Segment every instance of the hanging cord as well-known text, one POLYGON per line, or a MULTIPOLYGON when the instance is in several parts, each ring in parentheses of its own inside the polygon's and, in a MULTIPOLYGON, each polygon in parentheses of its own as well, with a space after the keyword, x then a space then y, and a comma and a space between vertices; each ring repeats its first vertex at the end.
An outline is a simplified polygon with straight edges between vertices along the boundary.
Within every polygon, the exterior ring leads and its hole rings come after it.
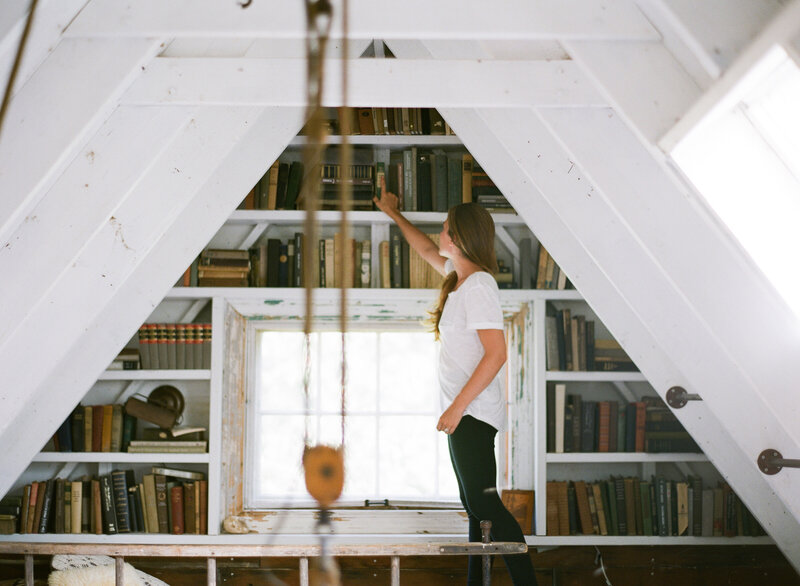
POLYGON ((608 586, 613 586, 611 582, 606 573, 601 552, 597 546, 595 546, 596 551, 595 564, 599 564, 600 568, 599 568, 605 580, 605 584, 608 586))
POLYGON ((305 171, 299 200, 305 210, 304 233, 305 249, 303 257, 303 281, 305 288, 305 314, 304 337, 305 349, 304 394, 306 412, 304 438, 305 447, 310 445, 309 429, 311 360, 311 335, 313 327, 313 298, 314 272, 313 255, 309 253, 312 246, 318 246, 317 225, 316 215, 319 206, 320 162, 325 146, 325 133, 322 122, 321 95, 323 84, 323 62, 332 20, 332 7, 327 0, 306 0, 307 32, 306 41, 307 63, 307 99, 306 114, 308 137, 303 153, 305 171))
POLYGON ((341 367, 341 387, 340 391, 341 405, 341 448, 344 458, 346 419, 346 397, 347 369, 346 336, 348 320, 347 312, 348 308, 347 301, 348 288, 353 284, 347 280, 353 280, 355 273, 355 265, 353 251, 350 246, 349 220, 348 215, 351 203, 352 185, 349 180, 352 157, 349 137, 351 133, 350 123, 352 119, 348 111, 348 64, 349 54, 348 29, 348 6, 347 0, 342 0, 342 97, 341 114, 339 118, 342 122, 340 131, 341 135, 340 167, 345 177, 345 181, 340 186, 340 208, 341 214, 340 225, 342 248, 342 261, 337 269, 341 286, 340 307, 340 321, 342 354, 341 367))
POLYGON ((16 78, 33 21, 34 14, 38 0, 31 0, 31 6, 26 21, 12 68, 9 74, 9 77, 4 94, 2 103, 0 106, 0 135, 2 135, 2 130, 6 114, 11 98, 16 78))

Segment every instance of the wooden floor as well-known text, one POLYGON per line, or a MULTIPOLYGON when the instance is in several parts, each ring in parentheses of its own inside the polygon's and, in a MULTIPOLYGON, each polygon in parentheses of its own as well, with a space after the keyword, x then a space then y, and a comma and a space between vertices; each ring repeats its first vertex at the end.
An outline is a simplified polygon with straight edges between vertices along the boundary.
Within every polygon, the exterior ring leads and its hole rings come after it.
MULTIPOLYGON (((775 546, 660 546, 656 547, 601 547, 605 570, 613 586, 703 586, 764 584, 786 586, 800 586, 800 578, 775 546)), ((532 554, 540 586, 581 586, 605 583, 595 559, 597 551, 592 547, 561 547, 532 554)), ((299 584, 298 565, 294 559, 242 559, 218 559, 219 583, 234 586, 248 586, 254 584, 285 584, 290 586, 299 584), (270 576, 280 581, 269 581, 270 576)), ((464 557, 403 557, 400 582, 402 586, 421 586, 465 583, 466 577, 464 557)), ((194 586, 205 583, 205 561, 200 559, 151 558, 147 559, 125 558, 135 567, 160 578, 173 586, 194 586)), ((344 585, 390 584, 389 558, 346 558, 339 561, 344 585)), ((4 556, 0 561, 0 580, 24 577, 22 556, 4 556)), ((502 563, 498 563, 493 573, 492 586, 506 586, 511 584, 502 563)), ((48 559, 41 557, 36 560, 35 577, 45 583, 48 572, 48 559)))

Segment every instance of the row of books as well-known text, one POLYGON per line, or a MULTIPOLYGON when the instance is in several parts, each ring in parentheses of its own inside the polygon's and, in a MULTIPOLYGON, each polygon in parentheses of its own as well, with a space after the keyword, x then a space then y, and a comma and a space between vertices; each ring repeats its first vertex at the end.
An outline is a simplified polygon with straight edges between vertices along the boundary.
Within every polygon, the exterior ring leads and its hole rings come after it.
POLYGON ((700 448, 666 405, 657 397, 646 397, 642 400, 625 404, 615 401, 586 401, 578 394, 568 394, 564 383, 550 383, 546 386, 547 414, 547 451, 551 453, 578 452, 633 452, 666 453, 701 452, 700 448))
POLYGON ((713 537, 756 536, 765 535, 764 530, 727 483, 720 483, 715 487, 704 487, 702 477, 692 476, 678 482, 657 475, 648 480, 632 477, 613 476, 608 479, 593 482, 579 481, 551 481, 546 483, 546 534, 553 536, 563 535, 656 536, 692 536, 713 537))
POLYGON ((400 208, 405 211, 436 212, 446 212, 451 207, 460 203, 477 202, 492 213, 515 213, 513 208, 489 176, 474 160, 471 154, 447 152, 441 149, 427 149, 412 147, 401 151, 390 151, 388 164, 379 161, 376 165, 376 196, 380 191, 380 180, 384 175, 387 190, 398 196, 400 208))
POLYGON ((78 405, 60 426, 52 439, 52 449, 47 445, 44 451, 71 452, 125 452, 136 435, 137 418, 125 413, 123 405, 119 404, 106 404, 102 405, 78 405))
POLYGON ((78 405, 62 424, 52 438, 51 443, 45 447, 45 451, 68 452, 116 452, 139 453, 207 453, 207 441, 205 437, 205 427, 182 427, 166 430, 150 427, 140 430, 141 439, 137 435, 137 418, 125 412, 123 404, 107 404, 105 405, 78 405))
MULTIPOLYGON (((211 358, 212 327, 210 323, 145 323, 138 329, 139 359, 138 366, 142 369, 210 369, 211 358)), ((122 368, 133 368, 124 363, 122 368)))
POLYGON ((3 509, 12 519, 3 529, 12 533, 104 534, 135 533, 207 534, 207 481, 202 473, 167 468, 153 467, 151 473, 142 475, 141 482, 136 483, 134 470, 114 470, 109 474, 93 477, 85 476, 77 480, 54 478, 26 485, 21 496, 14 499, 14 505, 3 509))
MULTIPOLYGON (((269 238, 248 250, 209 250, 204 253, 213 257, 224 256, 240 261, 231 272, 213 277, 194 279, 198 286, 303 287, 303 258, 306 250, 304 233, 298 232, 290 239, 269 238)), ((314 287, 340 287, 340 277, 336 272, 337 260, 346 255, 352 260, 343 277, 349 288, 369 288, 372 282, 372 244, 370 240, 343 239, 338 231, 332 238, 320 238, 316 247, 311 248, 312 264, 319 269, 313 273, 314 287)), ((438 288, 442 278, 417 252, 410 248, 396 227, 391 227, 390 240, 379 242, 378 286, 384 288, 438 288)), ((139 332, 155 336, 154 347, 157 360, 164 354, 172 337, 172 331, 156 332, 151 331, 171 324, 145 324, 139 332)), ((499 272, 495 276, 500 288, 516 287, 511 269, 499 261, 499 272)), ((429 239, 438 244, 439 234, 429 234, 429 239)), ((205 266, 196 262, 191 269, 195 272, 205 266)), ((202 346, 209 354, 203 358, 210 358, 210 347, 202 346)))
POLYGON ((548 370, 569 371, 611 371, 632 372, 639 369, 615 339, 595 339, 595 322, 582 315, 572 315, 570 308, 558 310, 552 305, 548 303, 545 320, 545 341, 546 363, 548 370))
POLYGON ((356 135, 453 135, 452 131, 437 110, 432 108, 338 108, 337 113, 337 119, 328 121, 329 130, 333 134, 341 134, 346 125, 342 117, 347 117, 351 134, 356 135))
MULTIPOLYGON (((344 183, 351 186, 350 209, 366 211, 374 210, 373 197, 380 196, 381 181, 385 180, 387 190, 398 195, 400 208, 406 211, 444 212, 454 205, 464 202, 477 202, 494 213, 514 213, 513 208, 488 175, 468 153, 455 153, 442 150, 411 147, 407 149, 389 151, 388 159, 371 164, 354 164, 343 170, 339 164, 324 164, 320 166, 320 209, 339 209, 339 191, 344 183)), ((288 210, 303 209, 302 194, 303 182, 307 180, 303 163, 275 161, 240 204, 238 209, 288 210)))

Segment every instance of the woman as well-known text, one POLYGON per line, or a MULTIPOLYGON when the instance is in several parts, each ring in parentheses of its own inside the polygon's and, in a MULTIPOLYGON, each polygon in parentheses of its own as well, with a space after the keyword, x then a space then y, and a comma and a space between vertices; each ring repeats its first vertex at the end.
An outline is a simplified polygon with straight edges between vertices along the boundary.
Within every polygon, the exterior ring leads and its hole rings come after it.
MULTIPOLYGON (((431 314, 432 329, 440 343, 439 376, 443 411, 436 428, 447 435, 451 459, 458 482, 461 500, 469 518, 469 541, 481 542, 480 520, 492 521, 492 541, 525 542, 519 525, 502 503, 496 489, 496 468, 494 441, 497 431, 505 428, 505 404, 499 372, 506 360, 506 350, 498 288, 492 275, 497 269, 494 247, 494 223, 488 212, 476 203, 460 204, 450 209, 442 230, 438 247, 421 231, 412 225, 398 210, 398 197, 387 190, 382 182, 380 199, 374 198, 376 206, 394 220, 411 247, 445 277, 436 309, 431 314)), ((536 585, 534 570, 528 553, 503 556, 515 585, 536 585)), ((481 584, 481 556, 469 556, 468 584, 481 584)))

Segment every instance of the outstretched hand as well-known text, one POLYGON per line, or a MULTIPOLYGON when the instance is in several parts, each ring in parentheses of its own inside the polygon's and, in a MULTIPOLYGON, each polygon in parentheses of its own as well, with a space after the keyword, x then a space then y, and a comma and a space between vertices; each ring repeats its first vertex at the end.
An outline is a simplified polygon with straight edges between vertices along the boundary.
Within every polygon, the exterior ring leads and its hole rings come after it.
POLYGON ((380 198, 374 197, 373 201, 378 209, 389 215, 399 210, 399 198, 394 193, 387 191, 386 186, 385 177, 381 177, 380 188, 381 186, 381 193, 380 198))

